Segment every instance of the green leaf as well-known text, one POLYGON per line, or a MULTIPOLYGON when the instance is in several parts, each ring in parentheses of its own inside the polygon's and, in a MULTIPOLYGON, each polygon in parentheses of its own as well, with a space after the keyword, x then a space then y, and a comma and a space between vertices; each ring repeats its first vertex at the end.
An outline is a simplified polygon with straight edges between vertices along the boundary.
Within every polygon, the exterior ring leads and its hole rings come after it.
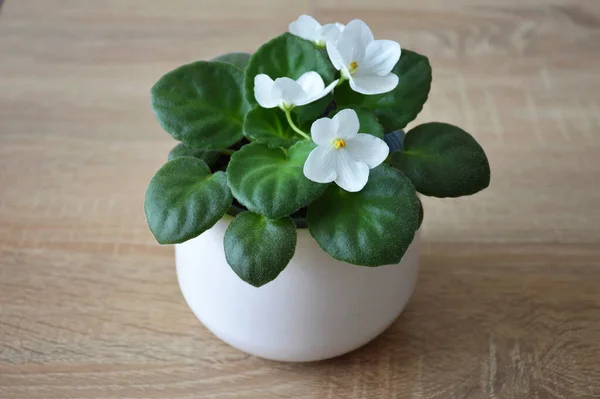
POLYGON ((280 77, 287 77, 296 80, 305 72, 316 71, 323 79, 326 85, 334 81, 335 70, 325 54, 310 42, 288 33, 284 33, 261 46, 251 57, 245 71, 245 85, 247 101, 251 104, 257 104, 254 95, 254 77, 260 73, 268 75, 273 80, 280 77))
POLYGON ((328 108, 333 100, 333 94, 329 94, 321 99, 301 107, 294 107, 292 110, 292 116, 294 114, 297 125, 302 127, 306 131, 310 131, 311 124, 317 119, 326 116, 328 108))
POLYGON ((421 200, 417 197, 419 201, 419 217, 418 228, 420 228, 424 219, 424 210, 423 205, 421 200))
POLYGON ((145 211, 148 224, 156 240, 162 244, 171 244, 184 242, 199 235, 213 226, 225 213, 232 206, 232 196, 227 184, 227 179, 224 172, 211 173, 209 168, 205 162, 197 158, 189 157, 179 157, 168 162, 159 169, 150 182, 145 196, 145 211))
POLYGON ((219 151, 197 149, 186 147, 183 143, 179 143, 170 151, 168 157, 168 161, 180 157, 194 157, 202 160, 207 163, 208 166, 212 168, 217 161, 220 155, 219 151))
MULTIPOLYGON (((354 110, 357 114, 359 121, 360 126, 359 133, 366 133, 382 139, 384 135, 383 128, 378 122, 377 118, 374 113, 369 110, 365 108, 357 107, 346 107, 354 110)), ((331 117, 332 117, 344 108, 339 109, 332 113, 331 117)))
POLYGON ((221 149, 231 146, 243 137, 242 131, 243 119, 249 108, 244 96, 243 81, 243 72, 231 65, 220 62, 209 62, 201 61, 179 67, 163 76, 151 89, 152 107, 162 127, 176 139, 191 147, 205 149, 221 149))
POLYGON ((221 62, 233 65, 234 66, 243 71, 247 65, 250 59, 251 54, 243 52, 233 52, 231 53, 223 54, 216 57, 210 61, 217 62, 221 62))
POLYGON ((471 195, 488 187, 490 182, 490 167, 485 152, 473 137, 463 130, 453 125, 442 123, 427 123, 416 127, 406 134, 404 142, 404 151, 396 151, 391 154, 391 164, 406 174, 411 180, 419 192, 425 195, 437 197, 455 197, 471 195))
POLYGON ((297 236, 296 228, 291 218, 287 217, 275 220, 250 212, 243 212, 235 217, 228 227, 224 237, 224 247, 227 261, 235 273, 244 281, 254 286, 259 287, 275 279, 285 268, 293 256, 295 251, 297 236))
POLYGON ((335 98, 338 106, 356 105, 365 107, 373 110, 386 132, 402 129, 418 115, 426 101, 431 87, 432 73, 428 58, 412 51, 403 49, 400 59, 392 70, 399 78, 399 83, 395 89, 387 93, 376 95, 363 95, 353 91, 347 83, 340 86, 335 90, 335 98))
POLYGON ((266 144, 254 143, 245 146, 239 151, 232 155, 227 171, 229 185, 236 199, 250 211, 275 219, 292 214, 297 210, 309 204, 322 194, 327 185, 308 180, 303 173, 303 166, 309 154, 316 146, 310 141, 301 141, 286 150, 279 148, 269 148, 266 144))
POLYGON ((258 107, 249 112, 246 116, 244 123, 244 135, 250 139, 258 142, 266 144, 270 147, 289 147, 302 138, 291 128, 286 119, 285 113, 278 108, 268 109, 258 107))
POLYGON ((307 220, 310 232, 322 249, 335 259, 357 265, 376 266, 399 263, 413 239, 419 223, 419 202, 414 188, 409 179, 397 170, 385 164, 383 164, 370 171, 369 181, 362 191, 354 193, 347 192, 335 185, 330 185, 323 195, 308 207, 307 220))

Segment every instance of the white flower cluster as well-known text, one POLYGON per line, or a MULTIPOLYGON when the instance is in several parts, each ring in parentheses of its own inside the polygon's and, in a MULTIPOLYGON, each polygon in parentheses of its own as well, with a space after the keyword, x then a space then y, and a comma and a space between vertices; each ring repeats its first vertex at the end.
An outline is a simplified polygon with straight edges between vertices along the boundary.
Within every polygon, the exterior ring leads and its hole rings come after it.
MULTIPOLYGON (((401 48, 397 42, 389 40, 375 40, 371 31, 367 24, 360 20, 354 20, 346 25, 338 23, 323 25, 308 15, 303 15, 289 25, 289 32, 321 47, 325 47, 332 64, 341 74, 341 78, 326 86, 321 76, 316 71, 306 72, 296 80, 286 77, 278 77, 274 80, 265 74, 255 76, 254 94, 257 101, 263 108, 272 108, 279 107, 288 114, 293 107, 305 105, 320 99, 330 93, 341 80, 348 80, 352 90, 365 95, 383 94, 392 90, 398 85, 398 76, 391 71, 401 56, 401 48)), ((311 127, 311 138, 318 145, 310 154, 304 166, 304 176, 313 181, 323 183, 334 182, 346 191, 355 192, 363 189, 368 180, 369 170, 381 164, 388 157, 389 149, 383 140, 368 134, 359 133, 359 121, 355 110, 347 109, 339 112, 332 118, 322 118, 314 122, 311 127)))

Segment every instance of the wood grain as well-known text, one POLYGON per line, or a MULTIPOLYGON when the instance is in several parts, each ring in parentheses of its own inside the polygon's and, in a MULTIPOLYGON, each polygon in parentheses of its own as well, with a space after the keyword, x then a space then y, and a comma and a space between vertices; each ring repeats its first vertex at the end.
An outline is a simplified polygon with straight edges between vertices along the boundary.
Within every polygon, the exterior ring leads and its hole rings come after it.
POLYGON ((258 1, 222 0, 217 2, 134 0, 77 1, 15 0, 6 2, 0 15, 0 399, 72 398, 419 398, 600 398, 600 262, 600 156, 600 3, 596 0, 455 0, 380 0, 258 1), (306 11, 325 21, 365 18, 378 36, 397 40, 404 46, 429 55, 434 68, 434 83, 429 102, 415 123, 437 120, 458 124, 474 134, 488 152, 493 173, 491 189, 469 199, 425 201, 423 267, 416 293, 404 314, 382 337, 356 352, 334 360, 306 365, 282 364, 253 358, 226 346, 204 329, 188 310, 176 285, 172 249, 156 245, 145 225, 142 203, 146 184, 174 143, 157 125, 148 105, 148 89, 161 74, 180 64, 230 51, 251 51, 286 28, 287 23, 306 11))

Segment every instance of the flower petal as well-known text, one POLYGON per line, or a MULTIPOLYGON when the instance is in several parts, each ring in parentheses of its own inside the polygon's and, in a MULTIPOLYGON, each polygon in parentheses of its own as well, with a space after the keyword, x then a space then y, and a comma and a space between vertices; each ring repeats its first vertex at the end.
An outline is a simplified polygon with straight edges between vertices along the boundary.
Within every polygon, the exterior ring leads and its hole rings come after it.
POLYGON ((336 161, 334 152, 337 150, 330 146, 319 146, 312 150, 304 164, 303 171, 305 177, 312 181, 320 183, 328 183, 333 181, 337 177, 335 169, 336 161))
POLYGON ((300 102, 305 100, 307 96, 303 89, 297 82, 292 79, 285 77, 275 79, 273 89, 274 97, 280 98, 283 103, 287 105, 295 105, 300 102))
POLYGON ((336 114, 332 120, 338 124, 337 134, 336 138, 346 139, 350 139, 355 138, 359 130, 360 126, 359 120, 356 112, 352 109, 343 109, 336 114))
POLYGON ((350 77, 350 85, 353 90, 362 94, 370 95, 386 93, 394 89, 398 83, 398 78, 394 73, 390 73, 384 76, 370 75, 355 75, 350 77))
POLYGON ((374 41, 373 35, 368 25, 361 20, 353 20, 348 24, 340 35, 339 39, 336 46, 347 67, 353 62, 357 62, 360 65, 364 58, 367 46, 374 41))
POLYGON ((316 95, 317 96, 308 97, 304 100, 303 101, 299 101, 296 105, 300 106, 303 105, 316 101, 322 98, 331 92, 337 84, 339 80, 340 79, 337 79, 323 89, 324 90, 316 95))
POLYGON ((334 23, 328 24, 322 26, 319 31, 320 36, 324 39, 326 43, 330 42, 334 44, 336 43, 340 35, 344 28, 344 25, 339 23, 334 23))
POLYGON ((370 169, 371 169, 379 165, 386 159, 389 154, 389 147, 384 141, 372 135, 360 133, 355 137, 346 141, 344 149, 354 160, 366 163, 370 169))
POLYGON ((304 39, 311 41, 318 41, 320 38, 320 32, 321 24, 312 17, 307 15, 301 15, 297 20, 289 24, 289 32, 304 39))
POLYGON ((296 81, 302 88, 308 97, 315 97, 319 95, 324 91, 325 85, 322 78, 318 73, 314 71, 303 73, 296 81))
POLYGON ((342 57, 335 44, 336 43, 326 42, 326 47, 329 58, 333 65, 337 70, 341 70, 342 68, 346 68, 349 66, 349 62, 347 63, 342 57))
POLYGON ((254 81, 254 92, 256 100, 261 107, 268 108, 272 108, 276 107, 281 103, 281 99, 274 96, 273 88, 274 86, 274 82, 268 75, 264 74, 260 74, 255 76, 254 81))
POLYGON ((367 164, 363 162, 357 162, 353 160, 348 152, 343 149, 338 150, 334 150, 336 162, 336 166, 335 170, 337 175, 334 181, 339 186, 345 190, 351 192, 356 192, 362 190, 368 181, 369 172, 369 168, 367 164))
POLYGON ((384 76, 390 73, 400 58, 401 52, 400 46, 397 42, 390 40, 377 40, 372 42, 367 46, 366 51, 365 58, 357 70, 355 76, 358 76, 364 74, 384 76))
POLYGON ((313 140, 317 145, 331 147, 333 142, 338 136, 338 130, 339 124, 338 120, 331 119, 326 117, 316 120, 311 126, 311 136, 313 140))

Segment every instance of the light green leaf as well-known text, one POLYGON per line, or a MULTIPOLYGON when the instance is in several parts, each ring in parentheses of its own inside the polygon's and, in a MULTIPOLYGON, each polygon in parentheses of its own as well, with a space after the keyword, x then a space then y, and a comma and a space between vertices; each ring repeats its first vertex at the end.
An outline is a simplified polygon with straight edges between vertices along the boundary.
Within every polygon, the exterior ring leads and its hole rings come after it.
POLYGON ((293 256, 295 251, 297 236, 296 228, 291 218, 287 217, 275 220, 250 212, 243 212, 235 217, 228 227, 224 237, 224 247, 227 261, 235 273, 244 281, 254 286, 259 287, 275 279, 285 268, 293 256))
POLYGON ((199 235, 213 226, 225 213, 232 206, 232 197, 224 171, 212 174, 206 163, 198 158, 188 157, 179 157, 168 162, 159 169, 150 182, 145 196, 145 211, 148 224, 156 240, 162 244, 171 244, 184 242, 199 235))
POLYGON ((243 118, 249 108, 244 96, 243 81, 243 72, 231 65, 220 62, 209 62, 201 61, 179 67, 163 76, 151 89, 152 107, 162 127, 176 139, 191 147, 209 150, 227 148, 243 138, 242 132, 243 118))
POLYGON ((391 164, 407 175, 411 180, 419 192, 425 195, 437 197, 455 197, 471 195, 488 187, 490 182, 490 169, 488 160, 484 151, 474 138, 463 130, 453 125, 442 123, 427 123, 416 127, 406 134, 404 142, 404 151, 396 151, 391 154, 391 164))
POLYGON ((187 147, 183 143, 179 143, 170 151, 168 157, 168 161, 180 157, 194 157, 202 160, 207 163, 208 166, 212 168, 217 161, 220 155, 219 151, 209 150, 204 150, 187 147))
POLYGON ((362 191, 354 193, 347 192, 335 185, 329 186, 322 196, 308 207, 307 220, 310 232, 323 250, 336 259, 357 265, 376 266, 399 263, 413 239, 419 223, 419 202, 414 188, 409 179, 397 170, 385 164, 383 164, 370 171, 369 181, 362 191))
POLYGON ((326 56, 310 42, 288 33, 284 33, 261 46, 251 57, 245 71, 245 80, 246 98, 250 104, 257 104, 254 95, 254 77, 260 73, 268 75, 273 80, 280 77, 287 77, 296 80, 305 72, 316 71, 323 79, 326 85, 334 80, 335 70, 326 56))
POLYGON ((244 135, 250 139, 258 142, 266 144, 270 147, 288 147, 303 138, 292 129, 286 119, 285 113, 280 108, 267 109, 258 107, 251 111, 247 114, 244 123, 244 135))
POLYGON ((254 143, 245 146, 239 151, 232 155, 227 171, 229 185, 236 199, 250 211, 275 219, 290 215, 299 209, 309 204, 322 194, 327 185, 308 180, 303 173, 303 166, 309 154, 316 146, 310 141, 299 141, 287 150, 279 148, 269 148, 266 144, 254 143))
POLYGON ((430 90, 432 75, 432 71, 427 57, 403 48, 401 58, 392 70, 399 78, 399 82, 396 88, 390 92, 377 95, 363 95, 352 90, 347 83, 336 88, 335 93, 336 103, 340 106, 356 105, 372 109, 378 118, 379 122, 384 128, 386 132, 402 129, 418 115, 426 101, 430 90))
MULTIPOLYGON (((363 133, 370 134, 381 139, 383 139, 384 134, 382 126, 378 123, 377 118, 374 113, 369 110, 365 108, 359 107, 346 107, 354 110, 357 114, 359 121, 360 126, 359 133, 363 133)), ((344 108, 342 108, 332 113, 330 117, 332 117, 344 108)))
POLYGON ((216 57, 210 61, 217 62, 221 62, 230 64, 234 66, 243 71, 247 65, 250 59, 251 54, 243 52, 233 52, 231 53, 223 54, 216 57))

